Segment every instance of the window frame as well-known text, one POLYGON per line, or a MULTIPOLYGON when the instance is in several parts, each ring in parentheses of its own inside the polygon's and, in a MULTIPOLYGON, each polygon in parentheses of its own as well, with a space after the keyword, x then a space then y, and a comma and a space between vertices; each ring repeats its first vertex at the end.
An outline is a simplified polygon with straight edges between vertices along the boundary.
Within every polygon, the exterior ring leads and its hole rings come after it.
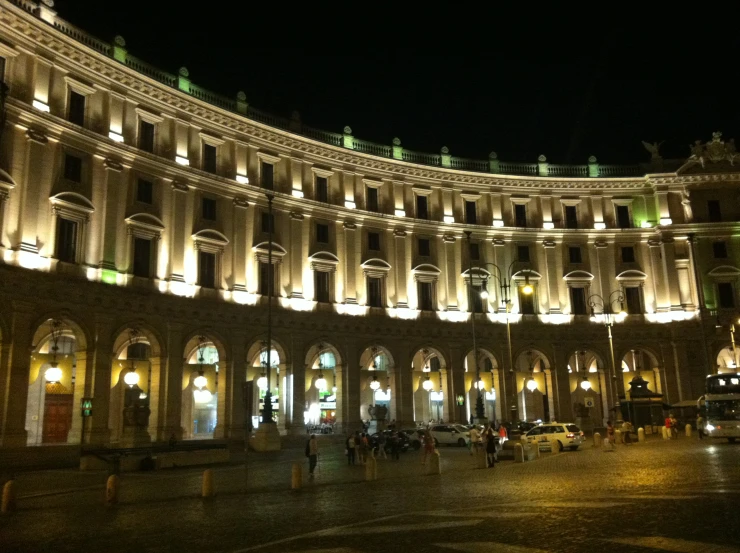
POLYGON ((154 182, 142 177, 137 177, 136 185, 135 198, 135 202, 140 203, 147 205, 154 205, 154 182), (148 186, 148 194, 149 199, 148 201, 141 199, 142 183, 146 183, 148 186))
POLYGON ((68 151, 64 151, 64 159, 62 175, 65 180, 78 184, 82 184, 84 171, 84 159, 82 156, 76 155, 68 151), (70 174, 71 171, 69 161, 72 160, 76 160, 79 164, 78 170, 79 170, 78 178, 72 178, 75 176, 70 174))
POLYGON ((67 109, 67 115, 66 119, 71 123, 84 128, 85 127, 87 110, 87 98, 85 94, 82 94, 70 88, 68 92, 67 109), (79 98, 78 102, 81 102, 81 114, 75 113, 73 109, 74 100, 79 98), (76 120, 76 116, 80 116, 80 120, 76 120))
POLYGON ((640 315, 644 314, 644 302, 641 285, 634 286, 624 286, 623 289, 624 301, 625 309, 628 315, 640 315), (631 308, 630 303, 630 295, 634 289, 636 296, 636 301, 639 303, 637 311, 631 308))
POLYGON ((217 199, 206 196, 201 196, 201 219, 204 221, 213 222, 217 222, 218 212, 218 203, 217 199))
POLYGON ((571 310, 571 315, 588 315, 588 308, 587 299, 586 288, 581 286, 569 286, 569 298, 571 310), (577 312, 576 305, 578 302, 574 302, 574 295, 579 294, 582 299, 582 308, 581 312, 577 312))
POLYGON ((368 231, 367 236, 367 243, 368 251, 380 252, 382 246, 381 241, 380 232, 368 231), (373 243, 377 240, 377 244, 373 243))
POLYGON ((634 245, 620 245, 620 259, 621 263, 636 263, 637 259, 634 245), (626 257, 631 257, 631 259, 625 259, 625 251, 630 251, 631 253, 626 257))
POLYGON ((526 203, 514 203, 514 226, 518 228, 528 228, 528 212, 526 203), (520 218, 519 210, 524 210, 520 218), (523 225, 519 224, 523 222, 523 225))
POLYGON ((583 264, 582 250, 581 246, 568 246, 568 259, 570 265, 578 265, 583 264), (574 256, 572 252, 577 251, 577 256, 574 256), (574 257, 577 257, 577 261, 574 261, 574 257))
POLYGON ((151 238, 146 238, 139 236, 132 236, 132 254, 131 271, 133 276, 141 278, 152 278, 153 259, 154 247, 154 240, 151 238), (137 241, 147 242, 149 244, 149 248, 146 274, 137 274, 137 246, 136 248, 137 241))
POLYGON ((727 281, 717 282, 716 285, 717 297, 717 307, 720 309, 734 309, 737 305, 737 301, 736 290, 733 282, 727 281), (730 294, 731 305, 723 305, 723 297, 724 295, 722 291, 727 286, 730 294))
POLYGON ((138 120, 136 142, 137 148, 145 152, 155 154, 157 153, 157 141, 159 130, 159 124, 165 121, 163 117, 145 110, 138 106, 135 110, 138 116, 138 120), (142 123, 147 123, 153 127, 152 136, 152 146, 151 151, 142 146, 142 123))
POLYGON ((578 229, 579 227, 578 206, 575 204, 564 204, 564 209, 565 229, 578 229), (572 212, 572 217, 568 215, 572 212))
POLYGON ((80 228, 79 221, 69 217, 59 216, 56 220, 56 229, 54 249, 54 256, 58 261, 68 263, 74 264, 78 263, 78 248, 80 228), (61 229, 65 222, 73 226, 73 234, 71 242, 67 243, 63 249, 60 242, 61 234, 61 229), (63 258, 60 254, 62 251, 71 252, 71 256, 63 258))
POLYGON ((517 262, 524 263, 531 263, 531 249, 529 244, 517 244, 517 262), (527 251, 526 256, 521 255, 522 251, 527 251), (527 259, 523 259, 524 256, 527 259))
POLYGON ((417 240, 417 245, 418 255, 421 257, 431 257, 431 241, 429 238, 419 237, 417 240), (424 252, 422 247, 422 243, 426 244, 425 245, 424 252))
POLYGON ((713 259, 727 259, 728 255, 727 242, 724 240, 715 240, 712 245, 713 251, 713 259), (718 252, 718 246, 721 246, 721 248, 718 252), (718 255, 719 252, 722 255, 718 255))
POLYGON ((316 222, 315 226, 316 232, 316 242, 322 244, 328 245, 330 242, 330 236, 329 225, 321 222, 316 222), (325 233, 324 239, 323 241, 321 235, 325 233))
POLYGON ((217 289, 218 255, 216 252, 203 249, 199 249, 197 253, 198 269, 198 273, 197 284, 202 288, 217 289), (205 259, 209 259, 209 264, 212 263, 212 267, 205 267, 203 263, 205 259))

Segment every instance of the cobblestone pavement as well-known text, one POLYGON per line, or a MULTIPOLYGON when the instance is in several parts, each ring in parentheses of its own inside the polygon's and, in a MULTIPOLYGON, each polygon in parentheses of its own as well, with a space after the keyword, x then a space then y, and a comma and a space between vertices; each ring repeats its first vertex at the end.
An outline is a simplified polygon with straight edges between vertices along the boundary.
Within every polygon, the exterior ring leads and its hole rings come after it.
POLYGON ((0 517, 0 551, 168 551, 348 553, 398 551, 442 553, 446 551, 535 553, 539 551, 590 551, 740 553, 740 446, 685 438, 674 441, 652 440, 606 452, 589 447, 520 464, 505 460, 492 469, 476 469, 474 459, 462 448, 441 448, 442 475, 425 476, 419 453, 405 453, 399 461, 379 460, 377 482, 364 482, 364 466, 347 467, 342 446, 324 446, 317 478, 298 491, 290 491, 291 464, 297 460, 306 464, 300 450, 249 456, 249 489, 246 495, 244 465, 214 468, 216 498, 200 499, 202 468, 122 475, 120 505, 103 507, 105 473, 81 473, 77 471, 44 471, 17 475, 18 512, 0 517))

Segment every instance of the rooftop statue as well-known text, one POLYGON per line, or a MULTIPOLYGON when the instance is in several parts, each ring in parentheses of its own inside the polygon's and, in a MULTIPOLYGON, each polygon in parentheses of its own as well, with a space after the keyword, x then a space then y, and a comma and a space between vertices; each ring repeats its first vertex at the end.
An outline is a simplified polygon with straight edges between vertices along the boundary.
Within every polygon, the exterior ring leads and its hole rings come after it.
POLYGON ((657 161, 662 159, 659 153, 659 148, 665 141, 650 143, 642 141, 642 143, 646 150, 651 153, 651 161, 657 161))
POLYGON ((689 146, 691 153, 689 160, 701 163, 703 168, 707 160, 715 163, 721 161, 729 161, 730 165, 734 166, 734 160, 738 158, 734 138, 727 142, 722 141, 722 132, 714 132, 712 136, 712 140, 706 144, 702 144, 700 140, 696 140, 694 144, 689 146))

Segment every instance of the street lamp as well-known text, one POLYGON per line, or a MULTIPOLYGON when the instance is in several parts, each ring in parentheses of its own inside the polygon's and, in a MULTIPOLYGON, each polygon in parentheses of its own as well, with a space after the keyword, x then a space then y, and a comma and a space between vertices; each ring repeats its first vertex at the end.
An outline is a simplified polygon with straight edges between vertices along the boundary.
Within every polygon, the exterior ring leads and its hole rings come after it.
POLYGON ((434 385, 429 376, 428 374, 425 378, 424 382, 422 384, 423 389, 428 392, 432 391, 434 387, 434 385))
POLYGON ((193 382, 196 387, 201 391, 207 384, 207 379, 204 375, 203 364, 205 360, 203 350, 206 340, 204 336, 199 336, 198 339, 199 344, 198 351, 198 367, 199 365, 198 375, 193 382))
POLYGON ((580 387, 586 392, 591 389, 591 385, 588 379, 588 372, 585 359, 586 354, 586 350, 581 350, 578 354, 581 359, 580 368, 583 373, 582 379, 580 383, 580 387))
POLYGON ((274 268, 272 264, 273 260, 273 234, 274 230, 273 213, 273 204, 274 194, 268 192, 266 195, 268 202, 268 268, 267 272, 268 282, 267 290, 268 294, 267 325, 267 344, 266 367, 267 371, 265 385, 264 407, 262 414, 262 424, 273 424, 272 395, 270 387, 270 375, 272 340, 272 301, 274 282, 274 268))
MULTIPOLYGON (((616 386, 619 386, 619 380, 617 376, 615 361, 613 344, 612 327, 615 321, 614 305, 619 304, 619 310, 616 315, 622 320, 627 314, 624 310, 624 296, 621 289, 613 291, 608 295, 606 300, 600 294, 592 294, 588 299, 589 306, 591 307, 592 320, 596 321, 596 307, 600 308, 600 313, 603 318, 603 322, 607 330, 610 352, 612 376, 616 386)), ((613 388, 612 395, 617 397, 613 399, 613 403, 616 408, 619 404, 619 391, 613 388)))
POLYGON ((326 390, 327 382, 323 375, 323 364, 321 360, 321 345, 319 345, 319 374, 318 378, 315 383, 315 387, 320 391, 326 390))
POLYGON ((51 343, 52 360, 50 362, 50 368, 47 369, 44 374, 44 378, 48 383, 53 384, 60 382, 62 375, 62 371, 58 366, 57 357, 58 349, 58 342, 62 334, 62 322, 54 319, 50 321, 51 343))

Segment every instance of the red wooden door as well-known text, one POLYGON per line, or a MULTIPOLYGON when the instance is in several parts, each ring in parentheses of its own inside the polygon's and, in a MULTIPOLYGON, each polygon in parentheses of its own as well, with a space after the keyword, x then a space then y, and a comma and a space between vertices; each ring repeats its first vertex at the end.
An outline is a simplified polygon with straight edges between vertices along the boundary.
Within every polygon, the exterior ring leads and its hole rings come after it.
POLYGON ((42 443, 66 443, 72 421, 73 407, 73 394, 47 394, 45 400, 42 443))

